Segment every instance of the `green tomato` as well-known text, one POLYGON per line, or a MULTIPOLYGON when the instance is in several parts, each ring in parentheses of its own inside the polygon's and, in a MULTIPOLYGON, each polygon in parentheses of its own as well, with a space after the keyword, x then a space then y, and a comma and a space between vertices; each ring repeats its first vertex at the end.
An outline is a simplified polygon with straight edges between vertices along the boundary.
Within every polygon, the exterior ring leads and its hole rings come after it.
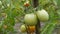
POLYGON ((0 0, 0 5, 2 5, 2 2, 0 0))
POLYGON ((2 6, 2 9, 4 9, 4 6, 2 6))
POLYGON ((23 23, 23 26, 22 24, 20 28, 21 32, 26 32, 26 27, 23 23))
POLYGON ((36 25, 37 23, 37 18, 35 14, 31 13, 32 14, 26 14, 24 18, 25 24, 28 25, 36 25))
POLYGON ((37 11, 37 16, 40 21, 48 21, 49 17, 49 15, 43 8, 41 11, 37 11))

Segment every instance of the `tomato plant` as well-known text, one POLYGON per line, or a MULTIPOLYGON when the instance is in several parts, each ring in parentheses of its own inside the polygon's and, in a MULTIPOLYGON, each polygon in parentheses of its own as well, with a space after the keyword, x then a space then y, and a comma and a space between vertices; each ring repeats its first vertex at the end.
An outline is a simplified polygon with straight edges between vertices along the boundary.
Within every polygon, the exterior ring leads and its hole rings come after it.
MULTIPOLYGON (((37 33, 39 31, 40 34, 52 34, 54 30, 55 31, 54 29, 56 28, 56 26, 59 26, 60 24, 59 22, 60 22, 60 0, 0 0, 0 32, 1 34, 11 34, 12 33, 12 34, 16 34, 16 33, 18 30, 21 30, 21 31, 27 32, 27 34, 33 32, 37 34, 37 33), (21 29, 20 29, 20 26, 22 22, 22 24, 25 24, 25 25, 21 26, 21 29), (44 26, 41 26, 41 21, 43 23, 44 26), (20 24, 19 26, 19 29, 18 29, 18 27, 17 27, 18 25, 15 24, 20 24), (38 24, 39 26, 37 26, 38 24), (26 25, 27 27, 25 27, 26 25), (29 30, 29 32, 27 30, 29 30), (25 28, 28 28, 28 29, 25 28), (17 28, 17 31, 16 31, 17 28), (18 22, 18 23, 17 22, 18 22), (40 25, 39 24, 40 24, 40 25), (59 24, 59 25, 58 24, 59 24), (41 27, 40 26, 41 26, 41 27), (40 27, 40 28, 39 28, 40 27), (25 31, 26 30, 26 31, 25 31)), ((20 32, 20 31, 19 31, 20 32)), ((20 33, 21 34, 21 33, 20 33)), ((59 34, 60 34, 60 33, 59 34)))

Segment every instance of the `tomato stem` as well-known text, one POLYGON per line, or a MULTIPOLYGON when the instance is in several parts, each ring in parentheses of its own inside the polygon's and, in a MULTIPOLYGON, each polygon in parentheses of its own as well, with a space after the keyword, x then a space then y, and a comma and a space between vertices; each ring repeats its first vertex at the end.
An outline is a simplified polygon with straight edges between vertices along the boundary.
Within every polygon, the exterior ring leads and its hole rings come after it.
MULTIPOLYGON (((40 34, 40 31, 39 30, 41 26, 40 27, 40 22, 38 18, 38 22, 36 26, 36 34, 40 34)), ((38 0, 33 0, 33 4, 34 6, 33 7, 35 8, 39 6, 39 4, 38 0)), ((36 8, 36 10, 37 10, 37 9, 36 8)))

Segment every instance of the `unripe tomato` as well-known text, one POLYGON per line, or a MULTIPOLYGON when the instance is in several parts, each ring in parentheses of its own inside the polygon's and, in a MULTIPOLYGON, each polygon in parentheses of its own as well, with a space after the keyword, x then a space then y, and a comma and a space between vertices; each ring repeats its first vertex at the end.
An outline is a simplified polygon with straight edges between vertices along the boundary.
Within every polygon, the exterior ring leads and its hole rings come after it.
POLYGON ((37 11, 37 16, 40 21, 47 21, 49 18, 49 14, 45 11, 47 10, 42 9, 41 11, 37 11))
POLYGON ((36 25, 37 23, 37 18, 35 14, 31 13, 32 14, 26 14, 24 18, 25 24, 28 25, 36 25))
POLYGON ((20 28, 21 32, 26 32, 26 27, 23 23, 23 26, 22 24, 20 28))
POLYGON ((2 5, 2 2, 0 0, 0 5, 2 5))
POLYGON ((6 7, 2 6, 2 10, 3 9, 6 7))
POLYGON ((24 4, 25 8, 26 7, 30 6, 29 1, 26 1, 24 4))
POLYGON ((7 7, 11 6, 9 5, 11 4, 7 4, 7 7))
POLYGON ((35 26, 29 26, 29 32, 31 32, 31 33, 35 31, 36 27, 35 29, 35 26))

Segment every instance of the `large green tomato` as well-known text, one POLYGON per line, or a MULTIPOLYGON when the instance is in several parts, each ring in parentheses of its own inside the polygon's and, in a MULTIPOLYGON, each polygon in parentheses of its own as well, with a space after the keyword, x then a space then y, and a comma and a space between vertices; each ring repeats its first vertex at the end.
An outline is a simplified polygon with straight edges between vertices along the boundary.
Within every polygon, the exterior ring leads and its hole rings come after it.
POLYGON ((35 14, 31 13, 32 14, 26 14, 24 18, 25 24, 28 25, 36 25, 37 23, 37 18, 35 14))
POLYGON ((20 28, 21 32, 26 32, 26 27, 23 23, 23 26, 22 24, 20 28))
POLYGON ((49 14, 45 11, 47 10, 42 9, 41 11, 37 11, 37 16, 40 21, 48 21, 49 17, 49 14))

